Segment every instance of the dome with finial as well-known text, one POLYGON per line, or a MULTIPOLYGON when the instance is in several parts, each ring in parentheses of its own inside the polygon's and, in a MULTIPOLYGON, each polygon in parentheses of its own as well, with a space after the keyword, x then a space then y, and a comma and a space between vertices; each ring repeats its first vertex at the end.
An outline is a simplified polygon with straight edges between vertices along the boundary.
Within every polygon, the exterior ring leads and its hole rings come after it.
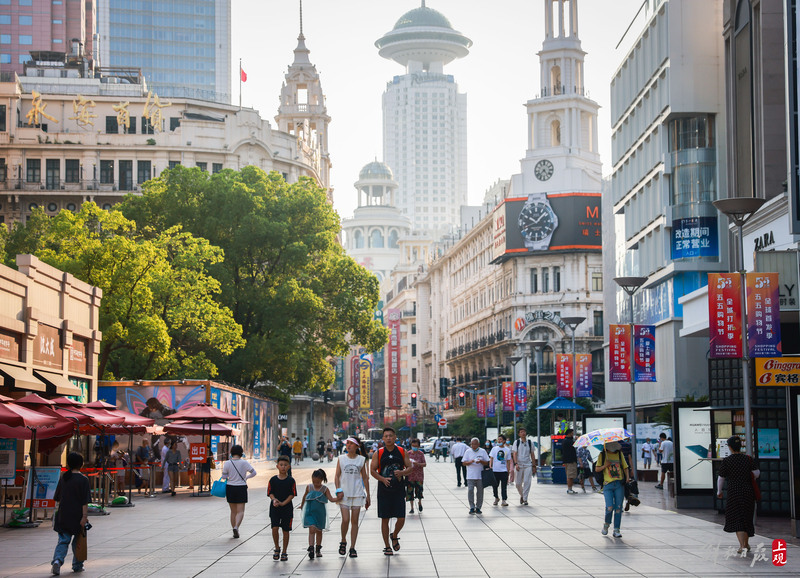
POLYGON ((392 170, 388 165, 382 162, 376 160, 369 163, 362 168, 359 174, 359 179, 364 180, 371 179, 369 180, 380 179, 392 180, 394 179, 392 170))
POLYGON ((396 30, 403 28, 425 26, 446 28, 452 30, 452 26, 448 19, 441 13, 431 8, 425 7, 424 1, 421 7, 411 10, 400 17, 396 23, 393 29, 396 30))

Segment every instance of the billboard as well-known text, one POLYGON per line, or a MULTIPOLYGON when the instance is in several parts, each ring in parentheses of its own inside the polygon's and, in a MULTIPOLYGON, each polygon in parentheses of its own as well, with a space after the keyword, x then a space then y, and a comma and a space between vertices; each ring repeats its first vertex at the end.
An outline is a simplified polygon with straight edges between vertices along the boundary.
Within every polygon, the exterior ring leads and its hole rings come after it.
POLYGON ((372 370, 372 363, 369 359, 361 358, 358 365, 359 369, 359 390, 360 400, 359 409, 368 409, 371 405, 372 370))
POLYGON ((390 309, 387 311, 388 327, 390 334, 387 346, 387 363, 386 372, 388 387, 388 397, 386 406, 392 408, 397 408, 401 406, 401 395, 400 342, 400 329, 401 311, 398 309, 390 309))
POLYGON ((746 273, 746 292, 748 319, 747 335, 749 356, 754 357, 774 357, 781 356, 782 352, 780 326, 780 290, 778 273, 746 273))
POLYGON ((738 358, 742 356, 741 299, 741 279, 739 273, 708 273, 708 282, 709 329, 710 335, 710 358, 738 358))
POLYGON ((495 210, 493 217, 493 261, 545 251, 576 250, 602 250, 601 205, 601 193, 543 193, 506 199, 495 210))
POLYGON ((688 218, 676 219, 672 221, 671 257, 673 260, 698 257, 719 257, 719 251, 717 217, 692 217, 688 218))

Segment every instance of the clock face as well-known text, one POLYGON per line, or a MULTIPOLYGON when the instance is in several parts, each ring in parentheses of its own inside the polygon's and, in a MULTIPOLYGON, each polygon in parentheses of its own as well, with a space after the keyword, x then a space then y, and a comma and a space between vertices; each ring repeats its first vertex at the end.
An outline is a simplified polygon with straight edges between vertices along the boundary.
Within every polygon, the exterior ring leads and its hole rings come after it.
POLYGON ((544 203, 534 203, 525 205, 520 213, 518 220, 519 229, 523 237, 530 241, 540 241, 551 235, 555 228, 555 223, 554 214, 550 206, 544 203))
POLYGON ((535 166, 534 170, 536 178, 542 181, 546 181, 552 176, 554 171, 554 167, 551 161, 545 159, 538 162, 535 166))

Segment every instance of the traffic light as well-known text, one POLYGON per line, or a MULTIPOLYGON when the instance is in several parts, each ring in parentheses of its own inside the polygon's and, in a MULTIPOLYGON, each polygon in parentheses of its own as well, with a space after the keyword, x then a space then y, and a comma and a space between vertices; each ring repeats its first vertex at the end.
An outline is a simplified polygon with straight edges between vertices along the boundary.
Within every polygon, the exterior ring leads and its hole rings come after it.
POLYGON ((443 377, 439 379, 439 384, 440 388, 439 395, 440 398, 446 398, 447 396, 448 379, 443 377))
POLYGON ((411 406, 412 408, 416 408, 417 406, 417 393, 411 393, 411 406))
POLYGON ((328 389, 323 391, 323 402, 326 403, 330 402, 331 398, 331 393, 330 389, 328 389))
POLYGON ((464 407, 466 403, 465 398, 465 393, 464 391, 460 391, 458 395, 459 399, 459 405, 460 407, 464 407))

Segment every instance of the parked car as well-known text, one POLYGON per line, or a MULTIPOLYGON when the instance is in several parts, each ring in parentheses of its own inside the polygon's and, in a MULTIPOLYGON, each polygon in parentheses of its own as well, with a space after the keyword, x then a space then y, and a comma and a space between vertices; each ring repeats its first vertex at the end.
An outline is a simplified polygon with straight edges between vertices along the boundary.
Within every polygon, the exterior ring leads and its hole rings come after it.
POLYGON ((420 446, 421 450, 426 454, 431 454, 433 451, 434 444, 438 437, 433 437, 424 442, 420 446))

